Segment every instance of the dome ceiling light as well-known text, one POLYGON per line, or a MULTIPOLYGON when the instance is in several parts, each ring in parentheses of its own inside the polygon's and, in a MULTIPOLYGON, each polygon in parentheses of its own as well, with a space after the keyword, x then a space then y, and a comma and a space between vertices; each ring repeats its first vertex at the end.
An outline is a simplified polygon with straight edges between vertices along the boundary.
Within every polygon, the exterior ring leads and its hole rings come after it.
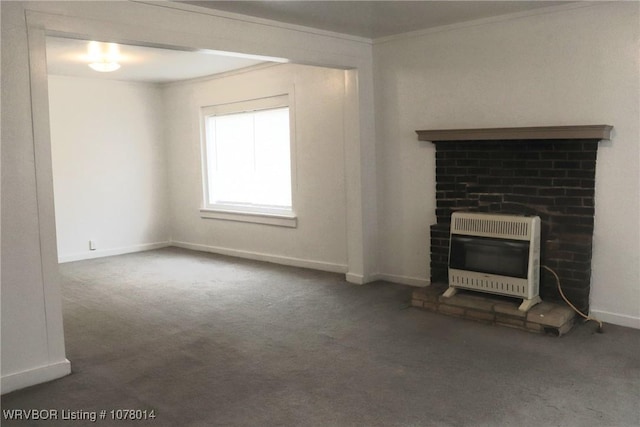
POLYGON ((120 59, 120 55, 119 46, 114 43, 102 43, 95 41, 90 41, 88 47, 88 55, 91 62, 87 65, 94 70, 100 72, 111 72, 117 70, 121 67, 118 62, 120 59))

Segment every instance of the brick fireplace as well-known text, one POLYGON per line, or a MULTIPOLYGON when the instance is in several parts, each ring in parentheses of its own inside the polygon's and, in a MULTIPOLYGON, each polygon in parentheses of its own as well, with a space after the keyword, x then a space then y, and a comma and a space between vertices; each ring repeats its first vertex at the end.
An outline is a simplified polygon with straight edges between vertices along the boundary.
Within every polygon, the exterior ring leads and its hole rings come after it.
MULTIPOLYGON (((447 273, 451 214, 455 211, 484 212, 525 215, 538 215, 541 219, 541 263, 555 270, 559 275, 565 295, 583 312, 588 312, 591 271, 592 239, 594 225, 595 187, 595 175, 598 141, 610 138, 611 125, 583 126, 417 131, 420 140, 434 142, 436 149, 436 224, 431 226, 431 283, 447 283, 447 273)), ((543 300, 561 301, 553 276, 542 270, 540 282, 540 295, 543 300)))

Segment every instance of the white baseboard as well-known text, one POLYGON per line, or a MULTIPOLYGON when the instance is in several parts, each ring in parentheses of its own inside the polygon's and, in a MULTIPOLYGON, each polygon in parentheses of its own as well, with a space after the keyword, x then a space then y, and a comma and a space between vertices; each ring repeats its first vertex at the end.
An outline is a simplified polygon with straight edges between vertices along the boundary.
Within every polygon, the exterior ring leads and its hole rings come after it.
POLYGON ((172 244, 168 241, 164 242, 161 242, 142 244, 125 247, 91 251, 67 255, 59 255, 58 260, 59 263, 63 263, 82 260, 98 258, 125 254, 145 251, 167 247, 172 244))
POLYGON ((198 244, 176 241, 172 241, 170 245, 182 248, 237 257, 286 265, 338 273, 344 273, 348 270, 346 265, 330 263, 319 261, 309 260, 270 254, 241 250, 221 247, 198 244))
POLYGON ((591 317, 592 316, 603 322, 637 329, 640 329, 640 317, 636 317, 594 309, 591 309, 589 313, 591 317))
POLYGON ((369 275, 363 275, 351 273, 346 273, 346 279, 347 281, 354 284, 365 284, 380 280, 386 281, 397 284, 400 284, 418 287, 424 287, 430 285, 430 280, 407 276, 396 275, 383 273, 377 273, 369 275))
POLYGON ((346 273, 346 278, 347 282, 358 285, 362 285, 377 280, 375 276, 366 276, 349 272, 346 273))
POLYGON ((430 285, 430 280, 416 277, 398 275, 382 273, 376 275, 378 280, 382 280, 387 281, 393 283, 407 285, 417 287, 425 287, 430 285))
POLYGON ((0 386, 1 394, 5 394, 13 391, 49 381, 63 377, 71 373, 71 365, 68 359, 64 359, 64 361, 19 372, 2 376, 0 386))

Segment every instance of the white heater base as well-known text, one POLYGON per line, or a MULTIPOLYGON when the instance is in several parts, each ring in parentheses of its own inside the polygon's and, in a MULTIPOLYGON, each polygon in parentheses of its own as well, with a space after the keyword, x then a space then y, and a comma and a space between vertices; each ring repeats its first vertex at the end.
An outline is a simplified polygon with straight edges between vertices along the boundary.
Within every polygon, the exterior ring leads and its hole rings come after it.
POLYGON ((541 302, 542 301, 540 297, 536 296, 530 299, 523 299, 523 301, 519 307, 519 311, 526 312, 527 312, 535 305, 541 302))

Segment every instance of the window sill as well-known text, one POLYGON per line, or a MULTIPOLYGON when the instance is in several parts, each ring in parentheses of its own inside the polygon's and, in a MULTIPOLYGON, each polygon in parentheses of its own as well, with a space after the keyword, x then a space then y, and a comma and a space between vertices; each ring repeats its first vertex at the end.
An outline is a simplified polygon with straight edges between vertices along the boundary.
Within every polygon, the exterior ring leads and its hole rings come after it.
POLYGON ((286 227, 295 228, 297 227, 297 217, 293 215, 270 214, 262 213, 208 209, 203 208, 199 210, 201 218, 210 219, 215 219, 262 224, 286 227))

